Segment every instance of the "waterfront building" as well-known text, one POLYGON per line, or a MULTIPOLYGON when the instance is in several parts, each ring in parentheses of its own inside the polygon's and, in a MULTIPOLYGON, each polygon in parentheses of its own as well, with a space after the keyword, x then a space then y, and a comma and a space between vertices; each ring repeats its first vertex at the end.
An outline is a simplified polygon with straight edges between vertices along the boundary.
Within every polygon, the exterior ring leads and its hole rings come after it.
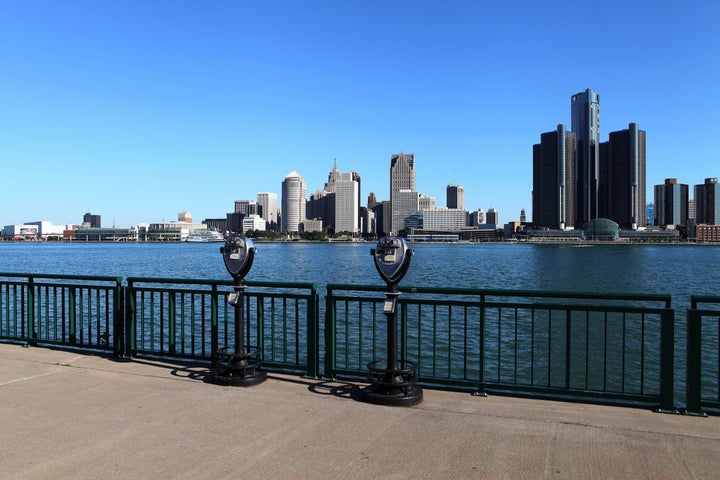
POLYGON ((498 211, 494 208, 490 208, 487 212, 487 219, 486 224, 495 226, 499 225, 499 215, 498 211))
POLYGON ((416 178, 414 158, 414 153, 408 154, 402 152, 398 154, 391 154, 390 177, 390 201, 391 213, 389 217, 389 224, 385 230, 386 233, 396 234, 401 230, 405 228, 404 219, 411 214, 417 213, 417 205, 414 211, 409 214, 407 212, 407 205, 403 204, 396 196, 402 191, 409 191, 416 192, 416 178))
POLYGON ((266 230, 266 222, 261 216, 256 214, 246 216, 243 220, 243 232, 246 232, 250 230, 257 230, 262 231, 266 230))
MULTIPOLYGON (((541 134, 541 143, 533 145, 533 181, 532 204, 532 221, 534 226, 542 228, 559 229, 570 228, 576 226, 576 138, 574 133, 567 131, 564 125, 559 124, 556 130, 541 134)), ((488 223, 498 223, 490 221, 490 212, 488 212, 488 223)))
POLYGON ((609 133, 609 142, 600 143, 601 163, 600 216, 610 219, 618 224, 620 228, 635 230, 646 226, 645 212, 646 196, 645 174, 646 170, 646 132, 639 129, 637 123, 630 123, 628 129, 609 133))
POLYGON ((278 218, 278 199, 276 193, 268 192, 258 192, 256 201, 260 206, 260 215, 266 222, 269 229, 274 230, 277 228, 278 218))
POLYGON ((695 185, 694 190, 695 213, 694 217, 698 225, 702 224, 709 225, 720 225, 720 183, 718 183, 718 178, 706 178, 703 184, 695 185))
POLYGON ((304 232, 319 232, 323 231, 323 224, 321 220, 311 219, 305 219, 302 223, 304 232))
POLYGON ((464 187, 460 185, 447 185, 446 192, 446 207, 449 209, 458 209, 465 210, 464 201, 464 187))
POLYGON ((464 209, 452 208, 421 209, 422 215, 422 228, 428 230, 460 230, 466 227, 466 213, 464 209))
POLYGON ((281 231, 284 233, 292 233, 299 232, 303 222, 306 218, 306 193, 307 187, 303 178, 294 168, 285 178, 282 184, 282 222, 281 231))
POLYGON ((655 215, 654 224, 658 226, 685 226, 688 218, 688 184, 680 184, 676 178, 667 178, 663 184, 654 186, 654 211, 655 215))
POLYGON ((576 136, 576 165, 575 172, 577 184, 575 189, 577 202, 576 213, 576 226, 580 227, 590 220, 598 217, 599 199, 599 187, 600 153, 599 149, 600 127, 600 98, 598 93, 588 88, 584 91, 571 96, 571 130, 576 136))
POLYGON ((354 178, 353 172, 340 173, 334 182, 335 196, 335 231, 357 233, 359 230, 359 198, 358 194, 359 188, 358 182, 354 178))
POLYGON ((192 213, 189 211, 185 211, 178 213, 178 222, 192 223, 192 213))
POLYGON ((526 212, 524 208, 521 208, 520 217, 520 223, 523 224, 527 223, 526 212))
POLYGON ((393 230, 389 233, 393 235, 398 235, 402 229, 410 228, 410 225, 406 224, 406 221, 412 216, 417 214, 419 210, 419 195, 416 191, 407 189, 401 189, 393 195, 392 205, 393 225, 400 226, 400 230, 393 230))
POLYGON ((89 212, 84 215, 83 220, 83 226, 94 228, 101 228, 101 215, 94 215, 89 212))

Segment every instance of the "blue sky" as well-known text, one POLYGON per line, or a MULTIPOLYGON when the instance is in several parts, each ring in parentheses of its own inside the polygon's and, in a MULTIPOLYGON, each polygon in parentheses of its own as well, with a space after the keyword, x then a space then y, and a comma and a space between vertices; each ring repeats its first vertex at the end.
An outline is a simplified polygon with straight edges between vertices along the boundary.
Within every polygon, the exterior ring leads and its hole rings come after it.
POLYGON ((467 210, 498 208, 501 223, 518 219, 521 207, 531 216, 532 148, 542 133, 570 123, 570 95, 590 87, 601 97, 601 139, 635 121, 647 134, 647 199, 652 200, 652 186, 671 176, 691 185, 720 175, 717 141, 720 136, 720 1, 497 2, 467 1, 380 1, 0 0, 0 226, 47 219, 55 224, 80 223, 85 212, 102 215, 104 226, 175 220, 180 211, 190 210, 195 220, 220 217, 233 210, 233 200, 254 199, 258 191, 281 192, 282 179, 294 168, 306 179, 309 193, 322 188, 335 160, 340 171, 357 170, 361 175, 363 200, 372 190, 380 200, 388 199, 390 154, 402 151, 416 154, 417 188, 444 206, 446 184, 464 185, 467 210))

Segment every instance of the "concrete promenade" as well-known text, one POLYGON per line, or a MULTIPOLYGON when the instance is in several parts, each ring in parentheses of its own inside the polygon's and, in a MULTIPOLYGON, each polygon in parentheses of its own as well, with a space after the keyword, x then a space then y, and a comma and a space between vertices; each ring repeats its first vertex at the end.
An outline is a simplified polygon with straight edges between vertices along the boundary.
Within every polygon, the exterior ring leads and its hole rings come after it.
POLYGON ((720 479, 720 419, 661 414, 647 410, 494 396, 476 397, 469 394, 425 389, 423 403, 414 407, 387 407, 357 402, 360 385, 273 374, 264 383, 250 388, 217 386, 206 382, 206 367, 142 359, 128 361, 67 351, 0 344, 0 479, 398 479, 720 479))

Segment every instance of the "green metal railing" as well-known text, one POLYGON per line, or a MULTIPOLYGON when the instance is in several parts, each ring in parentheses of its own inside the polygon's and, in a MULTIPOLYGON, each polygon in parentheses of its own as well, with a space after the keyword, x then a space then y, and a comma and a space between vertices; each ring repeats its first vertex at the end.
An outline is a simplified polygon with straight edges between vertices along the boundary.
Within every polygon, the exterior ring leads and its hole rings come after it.
POLYGON ((124 343, 121 278, 102 276, 81 276, 37 274, 0 273, 0 339, 22 342, 32 345, 40 343, 55 345, 62 345, 106 351, 118 351, 124 343))
MULTIPOLYGON (((669 295, 609 295, 582 293, 424 288, 402 288, 399 300, 400 356, 419 363, 420 380, 422 384, 471 389, 480 394, 491 391, 636 404, 653 405, 664 411, 673 411, 674 343, 674 316, 669 295)), ((348 285, 329 285, 327 289, 325 317, 325 374, 330 377, 345 376, 352 378, 367 376, 367 362, 385 357, 385 317, 382 312, 384 287, 348 285)))
MULTIPOLYGON (((126 356, 153 355, 213 361, 213 353, 223 348, 233 347, 234 331, 234 311, 224 297, 233 290, 231 281, 169 279, 165 278, 133 278, 127 278, 126 313, 127 341, 126 356)), ((312 284, 272 282, 245 282, 245 344, 261 349, 261 357, 266 368, 281 371, 304 372, 307 376, 320 377, 317 311, 319 300, 316 286, 312 284)))
POLYGON ((720 296, 691 296, 691 307, 687 315, 688 320, 687 329, 687 367, 686 398, 687 412, 696 415, 705 415, 705 411, 720 412, 720 296))
MULTIPOLYGON (((580 293, 400 287, 399 303, 400 357, 419 362, 420 383, 429 386, 469 389, 476 393, 499 392, 625 404, 653 405, 662 411, 674 411, 673 389, 686 390, 686 412, 693 414, 720 411, 720 320, 720 297, 693 296, 688 316, 687 344, 675 345, 674 316, 669 295, 611 295, 580 293), (687 365, 675 386, 674 352, 687 347, 687 365)), ((53 345, 96 350, 128 357, 147 355, 213 361, 214 351, 231 346, 234 335, 234 311, 225 296, 232 291, 232 281, 128 277, 126 287, 119 277, 0 273, 0 340, 35 345, 53 345)), ((367 363, 386 357, 386 318, 383 312, 385 286, 327 285, 322 326, 318 291, 315 285, 274 282, 247 282, 245 292, 245 344, 261 348, 264 369, 271 371, 297 372, 315 378, 368 378, 367 363)))

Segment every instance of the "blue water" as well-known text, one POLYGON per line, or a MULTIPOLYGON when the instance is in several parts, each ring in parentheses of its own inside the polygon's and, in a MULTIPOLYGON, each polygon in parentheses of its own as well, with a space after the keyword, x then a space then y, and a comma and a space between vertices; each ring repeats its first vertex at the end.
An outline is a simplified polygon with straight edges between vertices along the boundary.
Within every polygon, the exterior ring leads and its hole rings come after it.
MULTIPOLYGON (((720 246, 642 245, 596 245, 584 247, 560 245, 484 244, 413 244, 414 253, 408 273, 402 282, 403 286, 455 287, 472 288, 576 291, 586 292, 672 294, 674 308, 681 312, 688 307, 691 294, 720 295, 720 246)), ((26 243, 0 242, 0 272, 203 279, 229 279, 219 249, 222 244, 161 243, 26 243)), ((322 288, 329 283, 382 284, 369 253, 375 243, 256 243, 257 251, 253 266, 247 276, 247 280, 264 281, 311 282, 322 288)))

